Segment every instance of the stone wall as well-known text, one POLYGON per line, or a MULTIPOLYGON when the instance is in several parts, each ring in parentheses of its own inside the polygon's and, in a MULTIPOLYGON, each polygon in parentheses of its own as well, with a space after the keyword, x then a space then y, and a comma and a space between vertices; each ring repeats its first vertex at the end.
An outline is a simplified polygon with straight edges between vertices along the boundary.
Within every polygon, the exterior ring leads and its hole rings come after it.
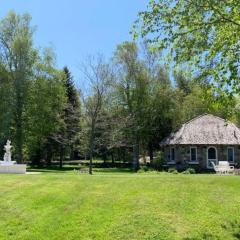
MULTIPOLYGON (((208 147, 211 147, 208 145, 197 145, 199 146, 193 145, 178 145, 174 146, 168 146, 164 147, 164 155, 165 163, 169 162, 170 158, 169 151, 170 153, 170 148, 173 147, 175 148, 175 161, 176 165, 181 165, 187 167, 196 167, 202 169, 207 169, 207 151, 208 147), (198 164, 191 163, 190 160, 190 147, 197 147, 197 160, 198 164)), ((227 148, 229 147, 233 147, 234 149, 234 163, 236 164, 240 164, 240 146, 226 145, 211 145, 213 148, 214 146, 217 150, 217 157, 218 161, 227 161, 227 148)), ((173 167, 175 164, 170 163, 173 167)))

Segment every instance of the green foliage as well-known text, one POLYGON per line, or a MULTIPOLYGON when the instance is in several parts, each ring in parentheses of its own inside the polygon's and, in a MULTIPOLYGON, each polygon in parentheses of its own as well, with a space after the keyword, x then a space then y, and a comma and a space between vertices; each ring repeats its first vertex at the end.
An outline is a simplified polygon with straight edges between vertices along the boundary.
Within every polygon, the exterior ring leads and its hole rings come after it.
POLYGON ((142 37, 147 38, 156 46, 156 49, 167 49, 167 52, 173 61, 184 66, 188 65, 194 73, 210 80, 214 80, 215 87, 224 89, 226 93, 231 92, 239 92, 238 83, 239 85, 239 37, 240 29, 239 0, 233 1, 201 0, 200 1, 174 0, 165 1, 163 0, 151 0, 146 11, 139 13, 139 18, 136 22, 133 31, 136 38, 139 32, 142 37))
POLYGON ((66 101, 65 91, 64 84, 61 72, 54 69, 47 69, 43 68, 41 73, 39 68, 39 74, 34 81, 31 82, 31 87, 29 93, 28 102, 26 103, 25 118, 26 119, 24 128, 25 138, 25 146, 30 158, 32 156, 39 150, 42 152, 38 158, 42 158, 43 151, 49 137, 53 138, 58 131, 64 126, 63 118, 59 117, 62 115, 66 101), (47 71, 48 79, 45 75, 47 71))
POLYGON ((142 169, 146 172, 150 169, 146 166, 143 166, 142 169))
MULTIPOLYGON (((225 47, 217 49, 215 43, 211 44, 211 53, 206 51, 206 38, 212 30, 205 32, 198 39, 199 29, 181 34, 184 31, 191 30, 197 19, 201 25, 203 31, 205 25, 202 21, 201 14, 211 13, 206 9, 196 14, 195 7, 199 4, 191 2, 187 7, 185 0, 176 2, 151 1, 149 11, 142 13, 143 21, 143 28, 149 26, 143 35, 148 33, 155 24, 162 30, 160 35, 165 37, 156 42, 164 47, 172 48, 174 60, 181 64, 174 71, 164 63, 163 52, 152 46, 147 40, 140 45, 134 42, 125 42, 117 46, 113 58, 109 61, 105 61, 103 57, 89 59, 82 68, 89 92, 82 89, 83 106, 81 105, 79 93, 74 85, 73 78, 67 66, 63 71, 56 68, 56 56, 51 48, 45 48, 42 53, 34 47, 33 40, 34 29, 31 25, 31 18, 28 14, 19 15, 11 11, 0 23, 0 148, 8 138, 12 138, 15 148, 14 156, 18 161, 25 160, 31 160, 38 164, 43 160, 50 165, 53 159, 62 162, 65 157, 72 159, 74 156, 93 159, 93 155, 99 158, 103 158, 105 164, 110 158, 113 165, 116 161, 126 164, 132 163, 135 170, 139 169, 139 155, 148 156, 156 169, 160 169, 164 158, 159 150, 160 141, 183 123, 190 119, 207 112, 232 120, 239 123, 239 98, 233 94, 230 99, 225 91, 220 91, 216 94, 215 89, 211 89, 212 79, 217 79, 218 75, 213 75, 215 70, 219 72, 219 64, 227 63, 223 66, 230 67, 229 62, 235 59, 226 56, 225 47), (208 63, 214 59, 212 69, 207 68, 203 71, 198 64, 208 63), (199 76, 193 75, 187 63, 194 64, 194 70, 198 70, 199 76), (220 53, 219 58, 212 58, 214 49, 220 53), (185 7, 189 12, 179 11, 185 7), (222 61, 221 56, 227 57, 222 61), (166 28, 161 24, 167 24, 166 28), (192 48, 187 49, 191 44, 192 48), (207 55, 202 56, 203 52, 207 55)), ((236 65, 224 74, 233 78, 236 65)), ((237 42, 233 40, 228 47, 232 47, 237 42)), ((235 17, 230 25, 237 25, 235 17)), ((222 3, 214 8, 222 8, 222 3)), ((206 8, 211 7, 208 0, 206 8)), ((204 21, 210 21, 206 15, 204 21)), ((225 35, 222 41, 228 40, 225 35)), ((222 14, 229 14, 224 10, 222 14)), ((217 40, 214 35, 212 41, 217 40)), ((236 7, 232 7, 230 12, 236 7)))
POLYGON ((7 138, 13 139, 14 149, 14 158, 19 162, 31 159, 36 155, 38 162, 46 155, 48 151, 46 146, 51 138, 53 144, 56 138, 56 134, 65 124, 63 120, 63 115, 66 104, 66 88, 63 74, 55 68, 55 56, 52 49, 44 49, 42 53, 33 47, 33 37, 34 29, 31 25, 31 17, 27 14, 19 15, 11 11, 7 16, 0 21, 0 94, 1 98, 0 105, 0 119, 1 123, 0 128, 0 144, 3 145, 7 138))
POLYGON ((37 53, 33 46, 32 40, 33 30, 30 24, 31 17, 27 14, 19 15, 13 12, 10 12, 5 18, 0 21, 0 65, 3 71, 10 84, 11 89, 8 94, 12 94, 11 99, 12 123, 14 137, 16 161, 21 162, 23 158, 23 141, 24 108, 27 98, 29 87, 29 81, 32 79, 34 64, 37 58, 37 53))
POLYGON ((194 168, 187 168, 186 170, 181 173, 183 174, 195 174, 196 172, 194 168))
POLYGON ((133 167, 138 168, 139 151, 141 147, 142 152, 149 150, 151 156, 153 156, 153 151, 159 148, 159 143, 161 139, 171 132, 172 128, 172 121, 174 114, 173 110, 175 106, 174 97, 174 92, 167 70, 158 61, 159 54, 152 52, 150 46, 146 43, 143 44, 143 49, 138 48, 135 42, 125 42, 117 47, 115 54, 115 58, 116 65, 119 70, 119 76, 115 79, 118 79, 114 87, 117 100, 117 106, 114 106, 119 110, 120 108, 120 113, 127 121, 125 122, 124 131, 125 138, 127 138, 130 146, 133 146, 133 167))
POLYGON ((152 166, 156 169, 160 170, 162 167, 164 160, 164 155, 162 151, 157 151, 155 154, 155 156, 152 163, 152 166))
POLYGON ((145 173, 146 171, 142 168, 141 168, 136 172, 139 173, 145 173))
POLYGON ((178 174, 178 172, 176 168, 169 168, 168 171, 168 173, 177 174, 178 174))

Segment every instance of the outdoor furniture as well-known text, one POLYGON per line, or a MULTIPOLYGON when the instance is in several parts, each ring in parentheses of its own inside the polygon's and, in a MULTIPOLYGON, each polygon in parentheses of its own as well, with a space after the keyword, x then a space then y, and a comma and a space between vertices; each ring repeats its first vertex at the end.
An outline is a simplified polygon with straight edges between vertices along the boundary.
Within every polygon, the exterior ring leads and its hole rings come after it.
POLYGON ((234 174, 236 175, 240 175, 240 169, 234 169, 234 174))
POLYGON ((216 173, 219 174, 233 174, 234 172, 234 166, 230 166, 229 162, 227 161, 219 161, 218 165, 217 165, 213 162, 211 162, 216 173))

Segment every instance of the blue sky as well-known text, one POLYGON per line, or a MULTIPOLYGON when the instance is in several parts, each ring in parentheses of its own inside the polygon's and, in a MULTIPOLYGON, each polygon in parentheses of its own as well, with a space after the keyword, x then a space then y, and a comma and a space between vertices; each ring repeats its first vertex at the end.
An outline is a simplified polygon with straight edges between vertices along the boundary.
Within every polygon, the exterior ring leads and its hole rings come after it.
POLYGON ((132 24, 136 18, 139 11, 146 9, 148 0, 0 0, 0 18, 4 17, 11 9, 19 13, 28 12, 32 17, 32 24, 37 26, 37 30, 34 37, 35 45, 43 47, 53 46, 57 56, 57 63, 58 67, 68 66, 73 74, 77 85, 81 77, 79 66, 82 61, 89 55, 99 53, 103 53, 106 57, 110 57, 116 46, 123 41, 132 39, 129 34, 132 24))

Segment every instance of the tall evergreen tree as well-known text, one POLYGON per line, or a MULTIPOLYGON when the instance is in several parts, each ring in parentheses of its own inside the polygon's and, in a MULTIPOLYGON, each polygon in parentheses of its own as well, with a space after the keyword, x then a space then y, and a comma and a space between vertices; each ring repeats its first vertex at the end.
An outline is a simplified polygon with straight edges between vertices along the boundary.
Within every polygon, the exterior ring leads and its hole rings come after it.
POLYGON ((80 119, 81 111, 80 113, 81 108, 79 92, 77 90, 74 83, 73 78, 68 68, 65 66, 63 70, 65 75, 66 80, 65 83, 67 99, 67 104, 65 110, 65 114, 66 132, 67 144, 69 148, 70 154, 70 159, 72 159, 74 155, 74 143, 75 145, 77 135, 80 130, 80 119))

